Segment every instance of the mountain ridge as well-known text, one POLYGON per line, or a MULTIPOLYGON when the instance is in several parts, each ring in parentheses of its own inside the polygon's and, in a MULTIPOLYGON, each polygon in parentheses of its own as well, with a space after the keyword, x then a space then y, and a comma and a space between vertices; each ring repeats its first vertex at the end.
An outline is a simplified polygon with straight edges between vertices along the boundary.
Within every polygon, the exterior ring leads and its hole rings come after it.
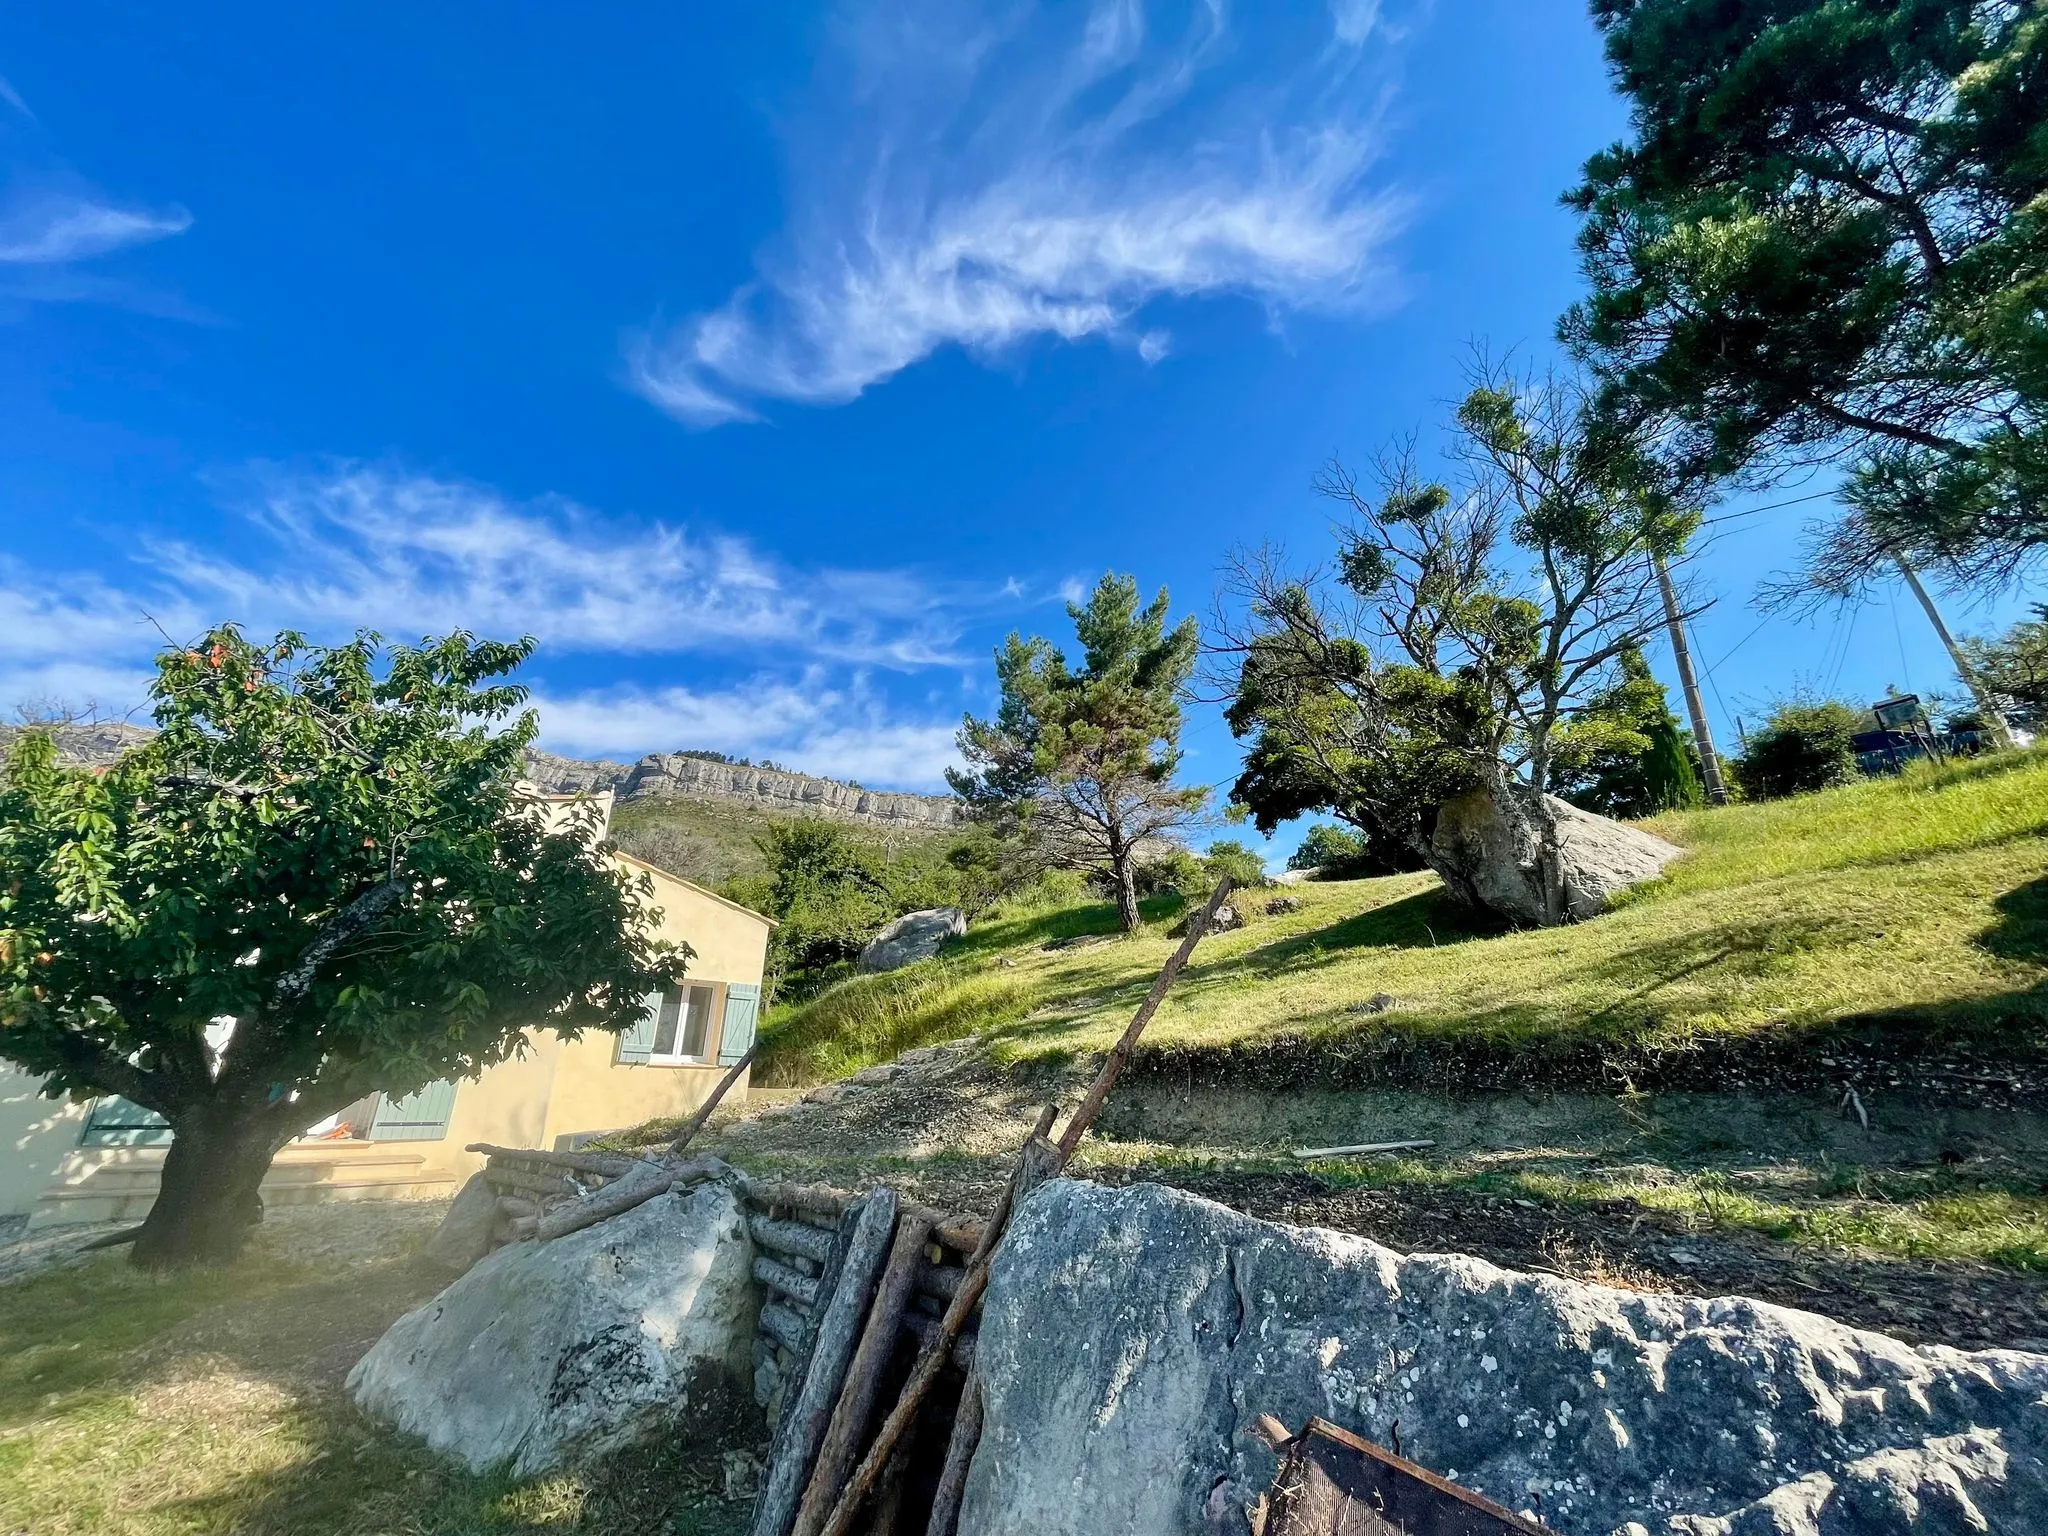
MULTIPOLYGON (((725 761, 684 751, 649 754, 632 763, 570 757, 529 748, 525 762, 530 780, 551 793, 578 793, 610 788, 620 802, 674 799, 740 804, 780 814, 811 814, 851 823, 889 828, 940 831, 961 823, 961 807, 952 797, 869 789, 848 781, 771 766, 725 761)), ((95 767, 105 767, 155 734, 149 727, 110 722, 63 724, 50 727, 63 760, 95 767)), ((31 726, 0 726, 0 752, 31 726)))

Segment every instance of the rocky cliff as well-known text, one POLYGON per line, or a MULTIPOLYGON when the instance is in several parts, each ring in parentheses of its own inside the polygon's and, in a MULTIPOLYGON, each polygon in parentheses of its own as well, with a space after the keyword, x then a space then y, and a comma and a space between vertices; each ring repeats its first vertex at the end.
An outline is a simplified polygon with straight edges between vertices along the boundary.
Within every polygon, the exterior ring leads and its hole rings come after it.
POLYGON ((721 762, 682 754, 650 754, 633 764, 569 759, 535 751, 528 754, 528 770, 534 781, 560 794, 610 787, 623 800, 675 798, 721 803, 740 803, 764 811, 817 815, 850 822, 940 831, 959 821, 958 803, 947 797, 870 790, 843 782, 779 769, 721 762))
MULTIPOLYGON (((601 760, 580 760, 534 750, 528 752, 528 774, 534 782, 557 794, 612 788, 620 800, 672 798, 745 805, 762 811, 817 815, 850 822, 910 829, 943 830, 959 822, 959 805, 949 797, 874 791, 840 781, 777 769, 714 761, 678 753, 651 754, 632 764, 601 760)), ((111 724, 59 726, 55 733, 61 756, 71 761, 102 767, 155 734, 146 727, 111 724)), ((0 754, 20 731, 18 727, 0 727, 0 754)))

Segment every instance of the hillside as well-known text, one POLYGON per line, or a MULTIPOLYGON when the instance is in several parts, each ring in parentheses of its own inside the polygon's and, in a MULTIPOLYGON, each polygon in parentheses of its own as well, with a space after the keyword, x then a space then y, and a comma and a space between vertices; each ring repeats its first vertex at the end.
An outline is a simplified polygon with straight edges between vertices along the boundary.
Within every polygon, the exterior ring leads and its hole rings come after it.
MULTIPOLYGON (((850 782, 682 752, 651 754, 634 763, 573 759, 532 749, 526 767, 532 781, 556 794, 611 789, 618 798, 613 833, 624 850, 677 874, 710 886, 764 869, 755 839, 773 822, 800 816, 821 816, 853 826, 885 844, 945 835, 958 825, 958 806, 950 797, 870 790, 850 782)), ((61 757, 89 766, 104 766, 155 734, 149 727, 118 723, 63 725, 54 730, 61 757)), ((0 755, 23 728, 0 726, 0 755)))
MULTIPOLYGON (((1658 818, 1655 829, 1690 849, 1668 876, 1595 920, 1560 930, 1508 932, 1473 924, 1425 874, 1247 892, 1250 926, 1206 940, 1159 1015, 1082 1158, 1091 1178, 1164 1180, 1254 1212, 1643 1288, 1758 1295, 1928 1340, 1994 1342, 2048 1334, 2048 751, 1877 780, 1804 798, 1658 818), (1431 1144, 1408 1155, 1298 1160, 1295 1149, 1417 1139, 1431 1144)), ((804 1095, 768 1087, 720 1133, 720 1153, 752 1166, 851 1188, 883 1175, 941 1201, 987 1200, 1039 1103, 1072 1098, 1173 947, 1163 904, 1138 939, 1116 940, 1111 908, 1089 905, 998 913, 937 962, 841 983, 768 1021, 760 1083, 838 1080, 804 1095)))

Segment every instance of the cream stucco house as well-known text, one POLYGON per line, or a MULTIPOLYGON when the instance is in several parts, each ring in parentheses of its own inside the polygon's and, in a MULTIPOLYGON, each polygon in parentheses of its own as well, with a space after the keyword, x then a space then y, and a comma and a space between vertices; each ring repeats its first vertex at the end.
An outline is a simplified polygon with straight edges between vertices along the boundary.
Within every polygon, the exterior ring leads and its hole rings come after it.
MULTIPOLYGON (((660 936, 687 944, 694 952, 684 983, 646 999, 640 1024, 622 1036, 594 1033, 566 1042, 542 1027, 527 1032, 523 1054, 467 1080, 437 1083, 403 1099, 375 1094, 315 1127, 279 1154, 262 1188, 266 1202, 423 1197, 451 1193, 484 1159, 463 1149, 470 1143, 559 1148, 659 1117, 685 1115, 697 1108, 755 1038, 771 919, 623 853, 613 860, 650 880, 660 936)), ((169 1131, 156 1116, 116 1098, 79 1107, 39 1097, 37 1080, 0 1068, 0 1217, 27 1215, 30 1227, 91 1220, 140 1219, 153 1201, 169 1131)), ((534 796, 550 819, 590 803, 590 797, 534 796)), ((609 792, 596 799, 595 835, 609 826, 609 792)), ((743 1077, 728 1097, 743 1101, 749 1085, 743 1077)))

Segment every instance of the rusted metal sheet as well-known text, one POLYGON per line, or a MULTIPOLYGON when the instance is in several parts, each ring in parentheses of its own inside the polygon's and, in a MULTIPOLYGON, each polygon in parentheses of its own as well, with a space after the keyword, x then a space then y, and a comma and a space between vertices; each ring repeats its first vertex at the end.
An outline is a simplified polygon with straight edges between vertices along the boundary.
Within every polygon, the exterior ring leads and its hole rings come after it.
POLYGON ((1311 1418, 1301 1433, 1280 1447, 1282 1460, 1268 1499, 1263 1536, 1553 1536, 1544 1528, 1417 1465, 1320 1418, 1311 1418))

